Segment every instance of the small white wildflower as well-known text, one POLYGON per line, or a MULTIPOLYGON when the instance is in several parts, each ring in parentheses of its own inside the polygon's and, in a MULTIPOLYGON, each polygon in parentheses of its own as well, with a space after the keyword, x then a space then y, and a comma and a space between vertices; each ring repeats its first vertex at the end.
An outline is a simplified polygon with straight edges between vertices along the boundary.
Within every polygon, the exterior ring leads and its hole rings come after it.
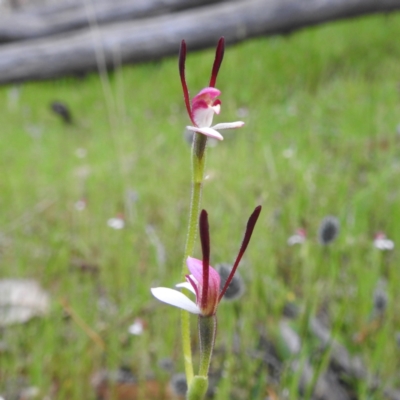
POLYGON ((87 154, 87 150, 83 148, 80 148, 76 149, 75 153, 76 157, 81 158, 79 159, 85 158, 87 154))
POLYGON ((393 250, 395 245, 394 246, 394 242, 386 237, 385 233, 381 232, 378 232, 375 236, 373 243, 374 247, 378 249, 383 251, 388 250, 393 250))
POLYGON ((133 323, 133 324, 128 327, 128 332, 133 335, 138 336, 139 336, 142 334, 143 334, 145 326, 144 325, 144 321, 140 318, 136 318, 133 323))
POLYGON ((305 242, 306 240, 306 233, 305 229, 301 228, 297 229, 296 233, 288 238, 287 243, 290 247, 291 246, 298 244, 301 244, 305 242))
POLYGON ((118 230, 123 229, 125 226, 125 222, 121 215, 113 218, 111 218, 107 221, 107 225, 111 228, 118 230))
POLYGON ((87 203, 86 205, 86 200, 82 199, 81 199, 77 201, 76 201, 74 205, 75 209, 78 211, 83 211, 86 207, 87 203))
POLYGON ((292 158, 295 153, 295 151, 291 148, 287 148, 289 149, 285 149, 282 153, 283 157, 288 159, 291 158, 292 158))

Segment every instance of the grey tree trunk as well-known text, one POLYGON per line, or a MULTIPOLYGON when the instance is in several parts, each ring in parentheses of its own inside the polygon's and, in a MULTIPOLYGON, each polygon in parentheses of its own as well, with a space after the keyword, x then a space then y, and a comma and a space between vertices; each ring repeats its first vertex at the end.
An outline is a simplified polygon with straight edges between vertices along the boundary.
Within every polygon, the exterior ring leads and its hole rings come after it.
POLYGON ((101 66, 114 67, 122 63, 140 62, 159 59, 171 55, 177 55, 180 41, 184 38, 187 42, 190 50, 199 49, 214 46, 220 36, 224 36, 229 45, 251 37, 289 32, 304 27, 338 19, 353 17, 369 13, 388 12, 400 9, 400 0, 243 0, 219 3, 205 7, 191 9, 161 16, 109 24, 57 35, 51 37, 7 44, 0 46, 0 83, 16 82, 31 79, 45 79, 94 70, 101 66))
POLYGON ((90 28, 92 24, 100 25, 114 22, 131 20, 155 16, 206 5, 212 3, 217 3, 223 0, 93 0, 71 0, 51 5, 27 9, 4 16, 0 16, 0 43, 22 40, 28 40, 83 28, 90 28))

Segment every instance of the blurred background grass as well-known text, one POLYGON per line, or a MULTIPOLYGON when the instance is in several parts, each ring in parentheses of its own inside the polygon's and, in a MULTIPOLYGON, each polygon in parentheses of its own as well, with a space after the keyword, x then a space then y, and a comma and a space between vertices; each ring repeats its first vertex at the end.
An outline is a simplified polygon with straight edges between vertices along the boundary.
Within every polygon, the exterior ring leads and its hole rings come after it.
MULTIPOLYGON (((228 398, 233 386, 244 388, 235 398, 248 398, 258 364, 249 355, 257 343, 260 330, 274 332, 288 298, 311 314, 323 306, 327 308, 338 339, 353 353, 361 354, 370 371, 378 374, 384 384, 399 385, 399 351, 395 333, 400 330, 398 284, 400 277, 398 250, 385 254, 371 246, 374 233, 382 229, 395 243, 399 243, 400 137, 398 133, 400 97, 400 15, 375 16, 308 29, 292 35, 254 39, 227 49, 217 85, 222 92, 222 112, 216 122, 244 119, 246 127, 225 134, 225 141, 209 149, 203 205, 209 212, 212 246, 212 264, 234 261, 248 215, 260 203, 264 209, 240 271, 247 285, 239 305, 225 304, 220 306, 217 345, 231 349, 239 315, 241 354, 226 361, 218 398, 228 398), (358 344, 353 336, 364 329, 370 319, 376 282, 384 276, 388 281, 389 304, 381 327, 358 344), (320 221, 327 214, 338 216, 341 223, 340 237, 326 250, 315 240, 320 221), (288 248, 286 239, 299 227, 307 228, 308 242, 303 246, 288 248)), ((44 318, 1 330, 4 347, 0 356, 0 377, 3 383, 23 374, 43 395, 54 392, 57 399, 94 398, 89 377, 101 367, 112 369, 128 364, 140 377, 153 372, 163 381, 169 377, 156 365, 161 358, 172 357, 178 371, 182 370, 178 324, 179 312, 153 300, 148 289, 153 286, 173 286, 179 277, 186 230, 190 192, 190 147, 184 139, 184 127, 188 122, 177 70, 176 58, 156 63, 124 67, 101 79, 97 75, 0 87, 1 125, 0 233, 1 277, 27 277, 37 279, 52 296, 51 312, 44 318), (65 125, 49 108, 55 99, 66 104, 73 115, 73 125, 65 125), (105 350, 76 324, 76 319, 67 317, 65 303, 104 341, 105 350), (144 335, 129 336, 128 327, 137 316, 147 323, 144 335), (107 220, 120 214, 125 218, 125 229, 115 230, 107 226, 107 220), (76 210, 78 200, 86 202, 85 210, 76 210), (97 272, 85 272, 84 265, 94 266, 97 272)), ((214 54, 214 50, 192 53, 188 42, 187 79, 192 95, 207 84, 214 54)), ((288 372, 281 387, 293 387, 297 375, 288 372)), ((357 390, 362 398, 367 385, 360 384, 357 390)))

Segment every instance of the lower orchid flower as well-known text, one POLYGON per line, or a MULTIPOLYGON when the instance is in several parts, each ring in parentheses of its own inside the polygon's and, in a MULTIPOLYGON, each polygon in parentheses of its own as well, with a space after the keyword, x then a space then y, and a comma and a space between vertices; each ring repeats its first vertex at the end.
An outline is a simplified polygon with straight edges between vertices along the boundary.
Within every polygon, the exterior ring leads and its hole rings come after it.
POLYGON ((177 284, 176 287, 181 288, 185 288, 192 292, 196 297, 196 303, 194 302, 181 292, 173 289, 161 287, 151 289, 153 295, 159 300, 171 305, 178 307, 194 314, 205 316, 210 316, 215 314, 219 300, 220 277, 217 271, 209 265, 208 268, 209 277, 208 281, 207 298, 206 302, 202 307, 202 292, 205 285, 203 277, 203 272, 202 261, 188 256, 187 261, 187 265, 191 274, 186 276, 187 282, 177 284))
POLYGON ((209 265, 210 246, 209 241, 208 218, 207 213, 204 209, 200 215, 200 234, 203 256, 203 260, 196 259, 191 257, 187 257, 187 264, 190 274, 186 276, 186 282, 177 284, 176 287, 181 288, 185 288, 192 292, 196 297, 196 302, 194 302, 188 297, 180 291, 169 288, 161 287, 151 289, 152 294, 159 300, 192 313, 205 317, 215 316, 218 305, 229 286, 233 278, 240 261, 247 247, 261 210, 261 206, 257 206, 248 221, 245 233, 239 253, 223 288, 220 291, 220 276, 216 270, 209 265))

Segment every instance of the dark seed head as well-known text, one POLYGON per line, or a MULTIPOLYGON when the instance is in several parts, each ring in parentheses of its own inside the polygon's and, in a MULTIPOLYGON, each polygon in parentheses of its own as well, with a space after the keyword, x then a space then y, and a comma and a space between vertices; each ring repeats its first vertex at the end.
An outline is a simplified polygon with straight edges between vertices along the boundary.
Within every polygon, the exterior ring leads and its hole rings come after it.
POLYGON ((388 301, 387 286, 386 282, 382 280, 380 280, 377 284, 376 288, 375 289, 373 297, 373 301, 374 315, 377 316, 381 316, 385 311, 386 310, 388 301))
POLYGON ((174 370, 174 363, 172 359, 168 357, 164 358, 163 358, 158 361, 158 366, 162 369, 169 372, 173 372, 174 370))
POLYGON ((116 382, 123 383, 135 383, 138 381, 137 380, 133 374, 131 368, 127 366, 120 366, 118 370, 113 373, 112 374, 112 380, 116 382))
MULTIPOLYGON (((240 298, 243 294, 245 289, 245 285, 243 280, 241 276, 237 270, 223 297, 226 300, 235 300, 240 298)), ((220 289, 222 290, 229 276, 232 269, 232 266, 226 263, 221 263, 216 266, 216 269, 219 274, 221 279, 220 284, 220 289)))
POLYGON ((173 393, 177 396, 185 396, 188 388, 187 385, 186 377, 184 373, 177 373, 172 376, 170 381, 170 385, 173 393))
POLYGON ((318 233, 318 239, 319 243, 323 245, 327 245, 331 243, 335 240, 339 233, 340 229, 340 222, 336 217, 332 216, 326 216, 321 222, 318 233))

